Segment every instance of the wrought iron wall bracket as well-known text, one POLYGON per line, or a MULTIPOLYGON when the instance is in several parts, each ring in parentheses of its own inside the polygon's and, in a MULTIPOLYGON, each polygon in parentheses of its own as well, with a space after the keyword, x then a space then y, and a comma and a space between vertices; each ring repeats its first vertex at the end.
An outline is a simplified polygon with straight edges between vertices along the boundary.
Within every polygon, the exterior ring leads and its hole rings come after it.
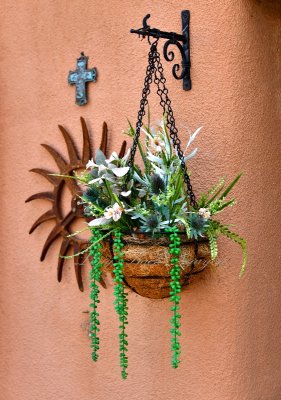
POLYGON ((139 29, 131 29, 130 32, 137 34, 143 38, 148 37, 149 43, 151 37, 158 39, 167 39, 163 47, 163 52, 164 58, 168 61, 172 62, 175 57, 174 51, 168 49, 172 45, 176 46, 179 50, 181 54, 182 59, 181 68, 179 64, 174 64, 172 69, 172 73, 176 80, 183 80, 183 90, 191 90, 190 65, 191 67, 190 58, 190 37, 189 32, 190 14, 190 10, 185 10, 181 12, 182 24, 182 34, 178 34, 173 32, 166 32, 155 28, 151 28, 147 23, 148 19, 150 18, 150 14, 146 15, 143 20, 143 27, 139 29))

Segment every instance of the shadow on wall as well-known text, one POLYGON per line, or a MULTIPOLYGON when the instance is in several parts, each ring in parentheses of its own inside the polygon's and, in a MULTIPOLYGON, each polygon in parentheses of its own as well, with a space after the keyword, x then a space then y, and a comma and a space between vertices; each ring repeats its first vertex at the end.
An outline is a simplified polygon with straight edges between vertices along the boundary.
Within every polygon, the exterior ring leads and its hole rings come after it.
POLYGON ((280 0, 250 0, 249 3, 255 4, 259 7, 260 7, 262 12, 263 12, 269 16, 277 16, 281 18, 281 4, 280 0))

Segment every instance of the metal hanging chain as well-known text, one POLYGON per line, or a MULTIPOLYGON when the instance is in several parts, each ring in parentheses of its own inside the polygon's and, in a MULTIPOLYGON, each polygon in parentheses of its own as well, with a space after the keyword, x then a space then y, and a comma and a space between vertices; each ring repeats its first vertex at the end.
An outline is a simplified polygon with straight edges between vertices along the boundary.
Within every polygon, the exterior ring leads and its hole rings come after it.
POLYGON ((142 96, 140 103, 140 109, 138 113, 138 117, 133 144, 129 161, 128 166, 132 169, 139 139, 141 126, 142 127, 143 122, 142 121, 145 114, 145 107, 148 103, 147 98, 150 92, 150 85, 152 82, 152 76, 157 88, 157 93, 160 99, 160 104, 163 110, 163 113, 166 118, 166 126, 180 162, 183 173, 184 181, 186 185, 188 195, 190 200, 190 204, 194 207, 197 205, 195 196, 188 173, 184 158, 184 154, 181 148, 181 142, 178 136, 178 130, 176 127, 173 112, 168 94, 168 90, 165 85, 166 81, 164 74, 163 67, 160 58, 160 54, 157 49, 158 38, 156 41, 151 44, 150 50, 148 56, 148 63, 142 96))
POLYGON ((140 133, 141 128, 143 124, 142 120, 145 114, 145 108, 148 103, 147 98, 150 93, 150 86, 152 82, 152 78, 154 74, 155 68, 155 62, 154 60, 157 40, 151 45, 148 57, 148 65, 146 70, 146 74, 144 82, 144 87, 142 91, 142 97, 140 103, 140 108, 138 112, 138 115, 133 143, 128 162, 128 166, 132 169, 134 162, 135 154, 137 149, 140 133))
POLYGON ((166 125, 169 132, 170 137, 172 141, 178 157, 180 161, 184 179, 187 189, 187 193, 190 199, 190 204, 194 207, 197 205, 195 196, 185 162, 184 158, 184 154, 181 148, 181 142, 178 136, 178 130, 176 126, 170 99, 168 95, 168 90, 165 84, 167 79, 164 77, 163 68, 160 58, 160 55, 156 47, 155 55, 155 59, 156 65, 155 72, 154 81, 157 87, 157 93, 160 99, 160 104, 162 107, 165 114, 166 120, 166 125))

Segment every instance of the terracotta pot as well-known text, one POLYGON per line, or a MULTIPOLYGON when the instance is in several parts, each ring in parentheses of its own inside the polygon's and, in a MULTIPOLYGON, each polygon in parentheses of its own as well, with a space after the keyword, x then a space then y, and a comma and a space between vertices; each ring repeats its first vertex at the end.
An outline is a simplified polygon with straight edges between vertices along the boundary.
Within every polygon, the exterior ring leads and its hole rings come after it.
MULTIPOLYGON (((138 294, 145 297, 159 299, 164 298, 169 296, 170 288, 170 273, 171 267, 170 260, 171 256, 169 252, 169 237, 163 236, 157 238, 153 238, 143 235, 138 234, 133 236, 124 236, 122 240, 125 244, 123 249, 124 255, 124 267, 123 271, 125 284, 138 294)), ((198 273, 204 270, 210 261, 210 253, 208 239, 203 239, 198 242, 192 240, 188 240, 185 235, 181 235, 181 251, 179 260, 179 264, 181 268, 181 282, 182 286, 187 286, 190 276, 198 273)), ((105 258, 104 261, 105 266, 107 261, 107 265, 106 270, 112 271, 112 247, 108 241, 104 247, 103 253, 105 258)))

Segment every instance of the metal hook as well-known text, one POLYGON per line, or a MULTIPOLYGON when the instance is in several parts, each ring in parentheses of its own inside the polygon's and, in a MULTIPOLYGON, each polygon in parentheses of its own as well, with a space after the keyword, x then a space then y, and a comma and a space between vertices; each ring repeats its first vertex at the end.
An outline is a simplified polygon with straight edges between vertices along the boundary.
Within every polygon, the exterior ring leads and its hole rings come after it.
POLYGON ((152 15, 148 14, 143 18, 143 28, 146 30, 150 29, 150 27, 147 23, 147 21, 150 17, 152 15))
POLYGON ((159 36, 155 38, 155 39, 152 43, 150 39, 152 36, 148 36, 147 38, 148 40, 148 44, 149 42, 150 46, 154 45, 158 45, 157 44, 159 40, 159 36))
POLYGON ((142 28, 138 29, 131 29, 130 32, 139 35, 143 40, 146 36, 150 46, 157 46, 157 43, 160 38, 167 40, 164 46, 164 56, 167 61, 174 61, 174 52, 172 51, 168 52, 167 50, 170 45, 176 46, 179 50, 181 54, 182 60, 182 68, 180 74, 178 73, 180 70, 180 65, 176 63, 173 67, 172 72, 174 77, 178 80, 183 80, 183 86, 184 90, 191 90, 190 67, 190 43, 189 31, 190 13, 187 9, 181 12, 182 26, 182 34, 171 32, 162 31, 156 28, 151 28, 148 24, 148 19, 150 18, 150 14, 147 14, 143 19, 143 24, 142 28), (153 42, 152 38, 156 38, 153 42))

